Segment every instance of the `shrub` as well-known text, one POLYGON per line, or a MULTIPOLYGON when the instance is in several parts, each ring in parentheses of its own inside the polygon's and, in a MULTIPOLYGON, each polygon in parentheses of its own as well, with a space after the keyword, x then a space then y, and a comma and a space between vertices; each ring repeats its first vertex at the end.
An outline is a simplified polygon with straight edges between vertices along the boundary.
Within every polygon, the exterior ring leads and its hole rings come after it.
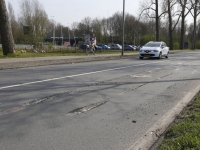
POLYGON ((177 42, 172 43, 174 44, 173 47, 174 45, 174 50, 180 49, 179 48, 179 43, 177 42))
POLYGON ((199 49, 200 49, 200 41, 199 39, 196 43, 196 48, 199 49))

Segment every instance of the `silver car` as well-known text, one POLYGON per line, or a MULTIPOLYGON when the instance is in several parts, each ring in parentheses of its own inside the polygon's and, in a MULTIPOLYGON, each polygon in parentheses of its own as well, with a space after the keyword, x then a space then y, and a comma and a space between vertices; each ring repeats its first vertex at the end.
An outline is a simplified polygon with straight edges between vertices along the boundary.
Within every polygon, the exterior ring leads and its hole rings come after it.
POLYGON ((139 58, 142 59, 145 57, 148 58, 159 58, 159 59, 163 57, 168 58, 169 51, 169 47, 167 47, 166 43, 162 41, 156 42, 152 41, 150 42, 149 42, 142 47, 140 49, 139 54, 139 58))
POLYGON ((113 44, 110 46, 110 49, 117 50, 119 50, 123 48, 118 44, 113 44))

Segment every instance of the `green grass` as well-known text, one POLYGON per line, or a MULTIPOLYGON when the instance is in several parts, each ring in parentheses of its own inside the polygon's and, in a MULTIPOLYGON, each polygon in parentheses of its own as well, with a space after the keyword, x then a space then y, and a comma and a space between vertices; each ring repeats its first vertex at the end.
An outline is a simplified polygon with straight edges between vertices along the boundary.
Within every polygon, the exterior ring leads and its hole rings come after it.
POLYGON ((180 114, 176 119, 174 123, 167 131, 164 139, 161 144, 157 149, 158 150, 200 150, 200 94, 198 94, 197 98, 192 102, 191 102, 185 110, 185 111, 180 114))
MULTIPOLYGON (((46 51, 46 53, 35 53, 29 50, 30 51, 28 51, 24 54, 22 54, 20 49, 19 48, 15 54, 9 54, 5 56, 3 54, 2 49, 0 49, 0 58, 20 58, 37 57, 42 57, 59 56, 84 56, 85 54, 86 53, 82 50, 68 50, 70 49, 56 50, 46 51)), ((97 51, 96 54, 121 54, 121 51, 111 51, 104 50, 100 51, 97 51)), ((139 51, 125 51, 125 53, 136 53, 139 51)))

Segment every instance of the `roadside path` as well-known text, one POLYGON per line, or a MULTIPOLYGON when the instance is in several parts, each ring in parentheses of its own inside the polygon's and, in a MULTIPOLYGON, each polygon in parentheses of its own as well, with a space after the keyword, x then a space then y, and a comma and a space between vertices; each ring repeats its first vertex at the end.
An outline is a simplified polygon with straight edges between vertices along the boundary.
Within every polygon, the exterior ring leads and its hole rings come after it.
MULTIPOLYGON (((99 54, 86 56, 61 56, 43 57, 39 57, 21 58, 1 58, 0 61, 0 70, 7 69, 14 69, 19 68, 34 67, 39 66, 54 65, 65 64, 76 63, 93 61, 97 61, 110 60, 119 59, 136 58, 138 57, 138 53, 125 53, 122 57, 120 52, 119 54, 99 54)), ((181 52, 186 52, 186 50, 183 51, 179 50, 172 50, 174 51, 170 51, 170 54, 181 52)))

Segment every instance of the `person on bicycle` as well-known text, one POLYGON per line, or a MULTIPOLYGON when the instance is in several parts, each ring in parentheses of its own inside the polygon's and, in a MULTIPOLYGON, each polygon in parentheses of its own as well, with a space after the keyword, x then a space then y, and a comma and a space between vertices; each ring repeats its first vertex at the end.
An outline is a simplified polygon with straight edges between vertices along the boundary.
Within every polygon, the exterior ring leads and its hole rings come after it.
POLYGON ((93 32, 91 39, 90 40, 92 49, 95 50, 96 46, 96 38, 94 33, 93 32))

